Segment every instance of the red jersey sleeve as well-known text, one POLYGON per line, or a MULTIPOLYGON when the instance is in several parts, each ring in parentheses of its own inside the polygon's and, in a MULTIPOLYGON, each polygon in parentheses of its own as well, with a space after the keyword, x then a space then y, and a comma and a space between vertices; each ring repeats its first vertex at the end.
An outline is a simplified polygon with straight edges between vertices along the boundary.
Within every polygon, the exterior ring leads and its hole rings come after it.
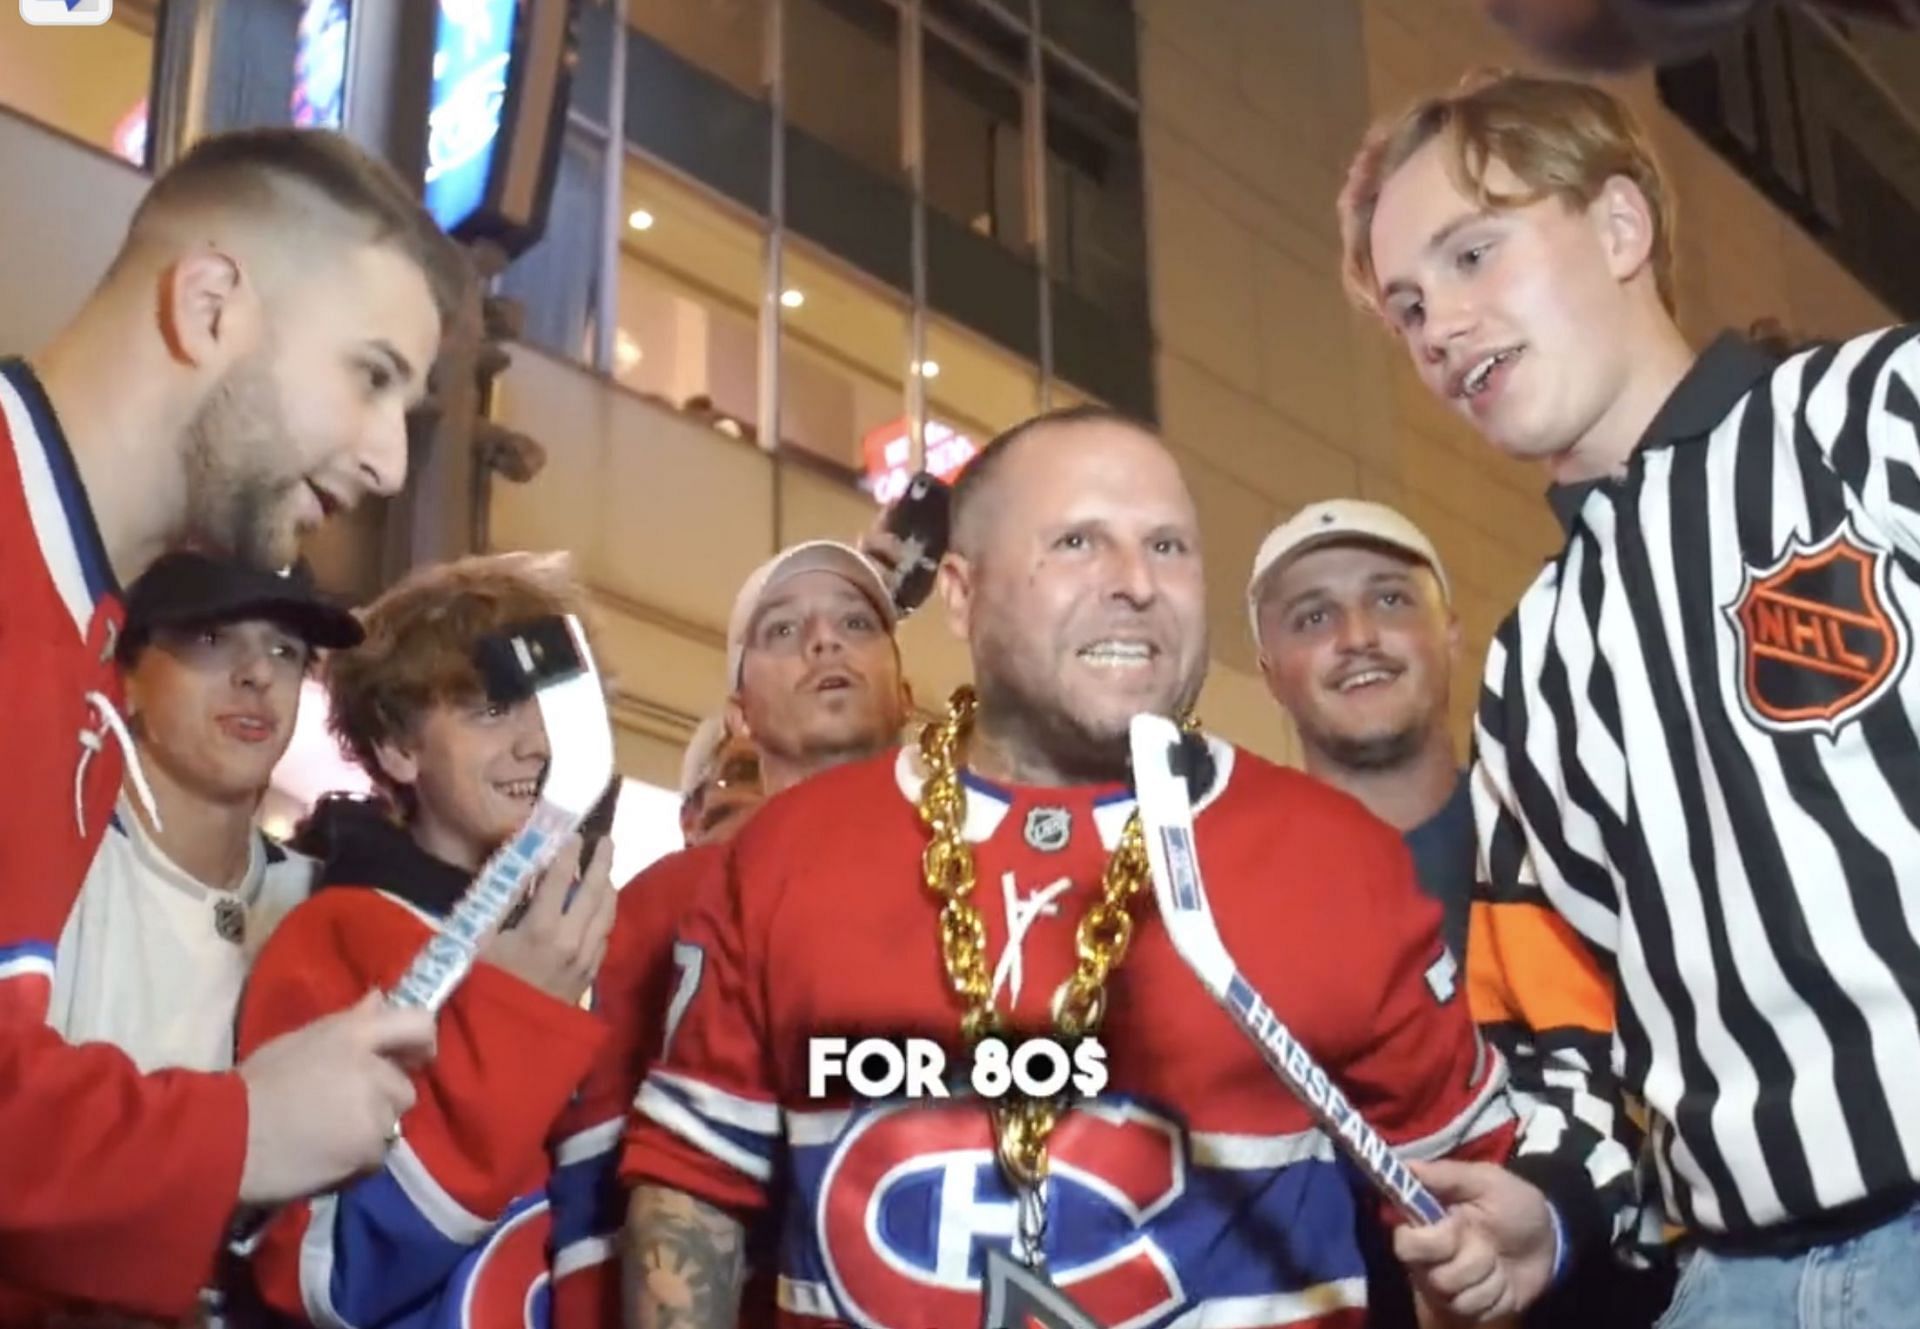
POLYGON ((1365 1021, 1341 1065, 1329 1068, 1356 1110, 1406 1157, 1418 1159, 1446 1157, 1495 1162, 1507 1159, 1518 1123, 1508 1092, 1506 1065, 1498 1052, 1484 1041, 1468 1010, 1464 977, 1441 937, 1441 909, 1417 884, 1410 855, 1402 842, 1383 825, 1340 837, 1345 881, 1329 888, 1365 905, 1343 937, 1354 953, 1352 1006, 1356 1017, 1365 1021))
MULTIPOLYGON (((616 1099, 623 1117, 634 1107, 641 1085, 660 1054, 677 989, 702 977, 691 963, 675 963, 675 941, 704 881, 724 876, 726 851, 718 846, 694 848, 666 857, 637 876, 621 893, 612 939, 596 985, 595 1006, 610 1027, 609 1050, 595 1074, 594 1099, 612 1105, 616 1099)), ((643 1118, 636 1113, 629 1120, 625 1138, 631 1143, 643 1118)), ((621 1179, 630 1182, 628 1154, 622 1152, 621 1179)))
POLYGON ((238 1076, 172 1072, 144 1076, 122 1052, 104 1043, 70 1047, 50 1028, 9 1005, 0 992, 0 1188, 0 1322, 12 1322, 39 1298, 97 1303, 135 1314, 175 1319, 191 1310, 210 1278, 238 1193, 247 1135, 246 1091, 238 1076))
POLYGON ((717 868, 723 857, 718 849, 697 848, 668 855, 639 874, 618 893, 614 926, 592 993, 591 1008, 606 1028, 607 1038, 575 1100, 564 1115, 554 1150, 554 1175, 548 1187, 555 1229, 555 1324, 619 1322, 618 1238, 625 1219, 625 1193, 618 1167, 629 1116, 645 1072, 659 1050, 674 974, 672 955, 675 931, 700 876, 717 868))
POLYGON ((748 913, 742 883, 754 870, 747 833, 729 846, 723 865, 700 885, 672 948, 672 983, 665 1005, 663 1051, 640 1089, 622 1163, 622 1175, 631 1185, 654 1184, 680 1190, 710 1204, 739 1214, 763 1209, 782 1136, 782 1118, 771 1066, 769 1012, 764 980, 764 942, 748 913))
MULTIPOLYGON (((402 1121, 403 1134, 381 1169, 341 1188, 281 1211, 263 1232, 251 1256, 260 1296, 278 1311, 307 1320, 367 1325, 411 1323, 472 1248, 488 1237, 512 1200, 545 1186, 550 1172, 549 1140, 604 1038, 598 1020, 483 962, 476 966, 439 1015, 435 1059, 413 1077, 419 1099, 402 1121)), ((352 1003, 369 989, 389 987, 431 932, 426 919, 373 891, 347 887, 325 891, 291 913, 265 947, 249 980, 237 1040, 241 1052, 352 1003)))
POLYGON ((123 1052, 104 1044, 72 1047, 46 1023, 58 941, 104 831, 123 773, 118 743, 101 735, 102 716, 118 694, 111 644, 121 621, 116 601, 105 592, 76 616, 55 582, 56 564, 81 577, 74 560, 91 526, 82 492, 61 520, 52 469, 65 454, 49 409, 24 365, 0 362, 0 569, 0 740, 12 773, 0 811, 0 1324, 32 1321, 54 1304, 92 1303, 135 1315, 174 1318, 192 1310, 213 1269, 238 1194, 248 1133, 246 1090, 238 1076, 180 1072, 143 1075, 123 1052))

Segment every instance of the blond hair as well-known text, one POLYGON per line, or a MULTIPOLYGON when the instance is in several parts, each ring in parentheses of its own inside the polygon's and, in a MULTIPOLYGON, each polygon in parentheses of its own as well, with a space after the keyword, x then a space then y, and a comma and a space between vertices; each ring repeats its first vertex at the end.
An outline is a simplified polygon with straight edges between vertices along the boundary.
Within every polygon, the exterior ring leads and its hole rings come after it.
POLYGON ((1578 208, 1590 204, 1611 177, 1630 179, 1646 198, 1653 228, 1650 261, 1659 298, 1670 313, 1675 309, 1673 236, 1674 204, 1657 161, 1643 131, 1622 102, 1604 90, 1577 81, 1484 71, 1470 75, 1451 93, 1421 100, 1397 115, 1375 122, 1353 160, 1337 203, 1343 246, 1343 278, 1350 298, 1362 308, 1381 314, 1377 277, 1371 253, 1371 231, 1378 200, 1387 180, 1428 143, 1440 140, 1448 173, 1463 193, 1487 210, 1522 207, 1552 196, 1578 208), (1488 167, 1497 160, 1521 181, 1521 190, 1498 194, 1485 183, 1488 167))
POLYGON ((564 554, 511 553, 475 556, 416 569, 359 613, 366 636, 361 646, 329 656, 325 670, 330 702, 329 725, 345 753, 361 765, 383 790, 409 811, 407 791, 393 788, 384 776, 376 753, 380 746, 409 738, 422 713, 440 702, 464 702, 484 695, 484 684, 473 656, 477 645, 487 635, 543 617, 574 614, 586 621, 584 595, 564 554))

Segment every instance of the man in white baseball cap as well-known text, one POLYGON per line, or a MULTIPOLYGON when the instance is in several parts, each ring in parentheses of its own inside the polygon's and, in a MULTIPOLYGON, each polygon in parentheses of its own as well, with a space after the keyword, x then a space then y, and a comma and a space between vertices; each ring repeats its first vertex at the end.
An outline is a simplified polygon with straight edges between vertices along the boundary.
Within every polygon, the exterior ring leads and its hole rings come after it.
POLYGON ((708 716, 697 728, 683 755, 680 786, 681 799, 680 824, 685 843, 689 846, 726 840, 764 798, 758 754, 750 742, 729 732, 723 713, 708 716))
POLYGON ((1433 544, 1417 526, 1391 507, 1346 498, 1310 505, 1270 532, 1256 555, 1246 595, 1262 671, 1271 693, 1292 718, 1301 739, 1307 772, 1351 794, 1406 837, 1424 889, 1443 907, 1445 939, 1456 958, 1464 954, 1468 901, 1475 861, 1472 809, 1449 727, 1450 682, 1461 644, 1447 576, 1433 544))
MULTIPOLYGON (((728 625, 726 675, 729 695, 718 734, 706 731, 706 744, 726 774, 725 754, 758 755, 760 789, 767 799, 837 765, 876 756, 897 741, 912 707, 894 634, 897 618, 885 579, 873 563, 850 545, 819 539, 779 552, 749 576, 736 597, 728 625)), ((686 980, 686 952, 675 945, 676 930, 691 901, 723 871, 730 836, 745 816, 732 818, 724 835, 687 833, 689 848, 656 861, 624 888, 595 999, 612 1024, 611 1051, 584 1096, 594 1103, 628 1105, 686 1005, 672 996, 686 980)), ((765 1269, 745 1286, 742 1325, 773 1322, 774 1282, 765 1269)), ((636 1156, 630 1143, 620 1168, 627 1181, 636 1156)), ((690 753, 683 781, 699 759, 690 753)), ((762 1232, 752 1250, 759 1252, 768 1234, 762 1232)))
POLYGON ((851 546, 827 539, 790 546, 756 570, 740 589, 730 617, 727 642, 728 724, 731 732, 752 742, 760 754, 764 787, 770 795, 841 761, 869 756, 896 740, 911 706, 893 633, 898 618, 884 577, 873 563, 851 546))

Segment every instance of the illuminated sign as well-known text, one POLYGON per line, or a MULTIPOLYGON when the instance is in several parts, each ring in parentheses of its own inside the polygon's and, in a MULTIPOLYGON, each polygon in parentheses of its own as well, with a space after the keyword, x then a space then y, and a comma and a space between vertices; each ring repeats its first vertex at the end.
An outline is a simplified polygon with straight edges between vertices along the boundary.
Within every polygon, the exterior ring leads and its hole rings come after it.
POLYGON ((436 32, 425 183, 427 209, 443 229, 453 231, 471 217, 485 202, 498 148, 508 88, 519 0, 440 0, 436 32))
POLYGON ((290 105, 293 123, 296 127, 338 129, 343 125, 348 53, 349 0, 305 0, 296 37, 293 87, 290 105))
POLYGON ((111 134, 112 149, 116 155, 138 168, 145 169, 147 162, 147 151, 149 128, 149 111, 147 99, 143 98, 127 111, 116 124, 111 134))
MULTIPOLYGON (((885 506, 900 498, 912 476, 910 422, 903 418, 870 430, 862 442, 866 484, 876 501, 885 506)), ((981 449, 971 437, 946 424, 929 419, 925 428, 925 469, 941 480, 951 481, 981 449)))

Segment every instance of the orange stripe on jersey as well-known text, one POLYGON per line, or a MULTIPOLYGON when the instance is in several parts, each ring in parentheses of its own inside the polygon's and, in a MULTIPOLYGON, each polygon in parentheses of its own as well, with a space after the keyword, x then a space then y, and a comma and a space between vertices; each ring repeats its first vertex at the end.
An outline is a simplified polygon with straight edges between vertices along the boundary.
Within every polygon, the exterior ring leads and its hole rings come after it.
POLYGON ((1614 992, 1611 978, 1602 970, 1591 950, 1560 914, 1541 901, 1499 903, 1477 900, 1471 905, 1468 947, 1468 996, 1472 1015, 1480 1024, 1519 1022, 1537 1031, 1572 1028, 1610 1034, 1614 1026, 1614 992))

